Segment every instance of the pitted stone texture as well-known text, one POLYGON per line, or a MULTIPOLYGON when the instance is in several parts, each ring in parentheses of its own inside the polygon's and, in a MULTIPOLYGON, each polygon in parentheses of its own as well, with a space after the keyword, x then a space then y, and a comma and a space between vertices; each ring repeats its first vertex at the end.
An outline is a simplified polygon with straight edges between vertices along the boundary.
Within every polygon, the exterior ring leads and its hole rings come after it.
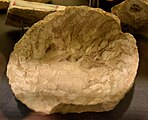
POLYGON ((102 10, 83 6, 79 7, 68 7, 66 10, 49 14, 44 20, 40 21, 33 25, 15 46, 14 50, 11 54, 7 70, 7 75, 9 78, 9 82, 16 97, 30 108, 38 112, 42 112, 46 114, 49 114, 57 112, 65 113, 72 112, 79 112, 94 111, 99 112, 112 110, 126 94, 133 84, 138 66, 138 52, 136 44, 136 41, 133 36, 128 33, 122 33, 119 19, 114 15, 106 12, 102 10))
POLYGON ((125 0, 125 1, 117 5, 112 8, 112 13, 118 16, 122 23, 123 23, 124 27, 126 26, 126 29, 129 29, 130 32, 135 32, 144 33, 148 31, 148 0, 125 0))

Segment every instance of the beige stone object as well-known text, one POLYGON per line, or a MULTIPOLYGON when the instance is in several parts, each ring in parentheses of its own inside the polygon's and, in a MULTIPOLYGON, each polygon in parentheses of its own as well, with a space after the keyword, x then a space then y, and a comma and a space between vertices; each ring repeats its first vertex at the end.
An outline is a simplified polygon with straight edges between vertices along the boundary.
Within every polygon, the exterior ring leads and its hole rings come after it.
POLYGON ((8 10, 5 22, 5 24, 10 25, 16 27, 20 27, 24 26, 25 27, 29 27, 31 26, 38 21, 43 19, 43 18, 49 14, 57 11, 64 10, 65 8, 65 6, 64 6, 49 4, 34 2, 25 1, 19 0, 11 0, 8 10))
MULTIPOLYGON (((0 0, 0 9, 7 9, 9 5, 10 1, 13 1, 11 0, 0 0)), ((37 2, 44 3, 51 2, 51 0, 24 0, 24 1, 37 2)))
POLYGON ((130 31, 142 33, 143 31, 143 33, 148 31, 148 0, 125 0, 125 1, 117 5, 112 8, 112 13, 113 13, 118 16, 121 21, 123 24, 123 26, 129 26, 126 28, 131 30, 130 31))
POLYGON ((106 12, 98 8, 97 9, 84 6, 78 7, 68 7, 63 11, 56 12, 48 15, 42 20, 33 25, 14 47, 14 51, 11 53, 7 69, 7 75, 12 89, 17 99, 35 111, 49 114, 58 112, 63 113, 77 112, 77 113, 93 111, 98 112, 109 111, 113 109, 125 95, 133 85, 137 71, 139 58, 136 43, 136 41, 132 35, 128 33, 122 33, 120 26, 120 20, 115 15, 106 12))

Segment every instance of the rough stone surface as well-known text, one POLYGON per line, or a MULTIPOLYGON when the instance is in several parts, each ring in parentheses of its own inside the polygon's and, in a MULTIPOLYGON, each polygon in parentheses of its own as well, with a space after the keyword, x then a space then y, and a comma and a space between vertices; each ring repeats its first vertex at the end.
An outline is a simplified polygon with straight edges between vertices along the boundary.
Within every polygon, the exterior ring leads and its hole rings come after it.
POLYGON ((79 7, 68 7, 66 10, 50 14, 42 20, 33 25, 15 46, 10 58, 7 68, 7 75, 9 78, 9 82, 16 97, 30 108, 38 112, 49 114, 57 112, 61 113, 94 111, 99 112, 112 110, 119 102, 133 85, 134 79, 137 71, 139 58, 138 57, 138 52, 136 44, 136 41, 132 35, 128 33, 122 33, 119 19, 114 15, 106 12, 98 8, 98 9, 83 6, 79 7))
POLYGON ((118 16, 122 23, 123 23, 123 27, 128 30, 128 28, 130 32, 137 32, 141 33, 146 32, 148 31, 148 0, 125 0, 125 1, 117 5, 112 8, 112 13, 113 13, 118 16))
POLYGON ((0 0, 0 10, 3 9, 7 9, 9 5, 10 0, 0 0))

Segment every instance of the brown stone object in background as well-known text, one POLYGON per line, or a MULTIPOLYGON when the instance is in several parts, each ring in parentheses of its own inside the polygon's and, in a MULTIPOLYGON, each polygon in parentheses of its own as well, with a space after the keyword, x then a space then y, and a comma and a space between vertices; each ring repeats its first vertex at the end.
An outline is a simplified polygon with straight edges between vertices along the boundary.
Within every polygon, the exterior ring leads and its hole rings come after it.
POLYGON ((53 1, 51 0, 24 0, 25 1, 36 2, 45 3, 53 1))
POLYGON ((97 9, 83 6, 79 7, 68 7, 63 11, 61 11, 50 14, 42 20, 33 25, 25 34, 14 47, 14 51, 11 53, 7 69, 7 75, 12 89, 17 99, 18 99, 36 112, 41 112, 45 114, 49 114, 58 112, 63 113, 77 112, 77 113, 94 111, 97 112, 109 111, 113 109, 125 95, 133 85, 137 71, 139 58, 136 43, 136 41, 132 35, 128 33, 122 33, 120 26, 120 20, 115 15, 106 12, 98 8, 97 9))
POLYGON ((7 9, 9 5, 10 0, 0 0, 0 10, 5 9, 7 9))
POLYGON ((131 32, 133 32, 144 33, 148 31, 148 0, 125 0, 125 1, 117 5, 112 8, 112 13, 118 16, 122 23, 123 23, 123 27, 127 28, 131 32))
POLYGON ((9 6, 6 18, 5 24, 17 27, 29 27, 31 26, 38 21, 43 19, 45 16, 49 14, 57 11, 64 10, 65 8, 65 6, 56 5, 40 3, 36 2, 31 2, 19 0, 13 0, 10 2, 10 6, 9 6))
POLYGON ((88 0, 52 0, 53 5, 54 4, 63 5, 70 6, 83 5, 88 5, 88 0))

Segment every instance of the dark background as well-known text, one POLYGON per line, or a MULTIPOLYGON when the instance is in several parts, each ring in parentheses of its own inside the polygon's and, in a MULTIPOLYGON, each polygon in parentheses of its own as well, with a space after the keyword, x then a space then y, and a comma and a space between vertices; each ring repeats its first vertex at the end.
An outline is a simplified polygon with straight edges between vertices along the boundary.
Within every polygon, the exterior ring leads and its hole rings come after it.
POLYGON ((97 113, 93 113, 69 114, 64 115, 60 114, 55 114, 47 116, 43 116, 36 113, 27 108, 27 107, 20 102, 16 100, 12 92, 8 83, 8 79, 5 74, 6 70, 7 63, 9 59, 9 56, 12 51, 15 44, 21 37, 23 34, 21 30, 21 28, 16 28, 8 26, 7 27, 4 23, 6 12, 7 11, 0 11, 0 120, 148 120, 148 38, 145 37, 141 35, 136 35, 135 37, 137 40, 137 47, 138 45, 140 59, 138 72, 136 77, 134 86, 132 88, 122 101, 119 103, 115 109, 109 112, 97 113))

